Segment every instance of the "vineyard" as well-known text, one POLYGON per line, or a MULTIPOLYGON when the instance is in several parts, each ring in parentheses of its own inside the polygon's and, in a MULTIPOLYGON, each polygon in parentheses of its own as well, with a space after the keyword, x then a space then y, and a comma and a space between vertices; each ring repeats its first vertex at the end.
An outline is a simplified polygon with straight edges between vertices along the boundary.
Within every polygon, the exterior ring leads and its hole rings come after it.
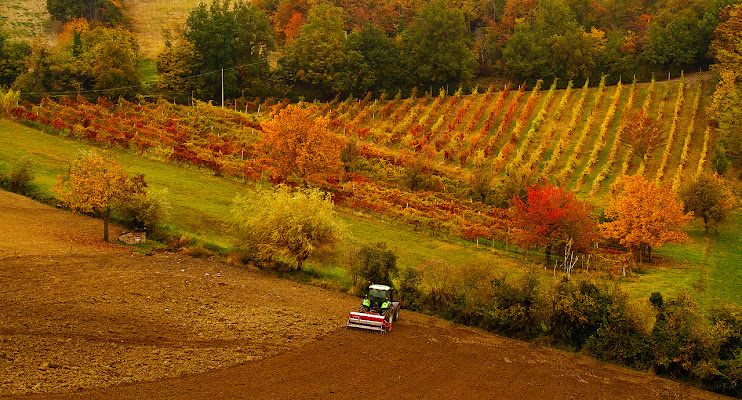
MULTIPOLYGON (((344 138, 349 172, 324 184, 340 205, 375 213, 436 233, 440 232, 473 240, 507 241, 508 211, 488 205, 472 193, 477 181, 491 187, 517 174, 535 182, 546 180, 577 192, 579 196, 600 201, 618 176, 635 173, 678 189, 684 180, 708 170, 707 153, 713 139, 713 129, 709 127, 703 108, 709 84, 701 76, 641 84, 605 85, 605 79, 590 87, 591 82, 556 91, 557 83, 539 81, 530 88, 523 85, 463 94, 461 90, 450 96, 446 94, 372 99, 338 99, 322 104, 303 104, 328 119, 330 129, 344 138), (641 158, 627 144, 622 134, 639 111, 656 121, 663 133, 662 142, 641 158), (417 188, 407 184, 412 177, 425 182, 417 188)), ((273 99, 230 102, 223 108, 197 102, 190 106, 170 104, 164 101, 141 104, 101 99, 92 103, 80 97, 76 99, 43 100, 40 104, 25 103, 13 110, 14 117, 29 124, 80 140, 107 146, 129 149, 149 158, 193 167, 241 180, 271 181, 270 160, 262 143, 261 122, 271 119, 289 103, 273 99)))

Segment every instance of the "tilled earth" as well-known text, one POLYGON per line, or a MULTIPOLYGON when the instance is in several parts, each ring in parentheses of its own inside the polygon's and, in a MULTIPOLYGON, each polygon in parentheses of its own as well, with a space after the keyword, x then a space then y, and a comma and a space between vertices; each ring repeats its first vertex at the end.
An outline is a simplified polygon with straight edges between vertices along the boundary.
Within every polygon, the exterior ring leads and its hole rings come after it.
POLYGON ((645 373, 623 369, 594 360, 488 334, 403 310, 391 333, 381 335, 342 329, 348 311, 355 309, 359 300, 347 295, 282 280, 213 260, 189 258, 175 252, 141 256, 125 246, 102 243, 102 221, 60 211, 0 190, 0 278, 0 398, 54 399, 107 398, 132 399, 226 399, 230 398, 275 399, 389 397, 393 398, 598 399, 710 399, 722 397, 645 373))

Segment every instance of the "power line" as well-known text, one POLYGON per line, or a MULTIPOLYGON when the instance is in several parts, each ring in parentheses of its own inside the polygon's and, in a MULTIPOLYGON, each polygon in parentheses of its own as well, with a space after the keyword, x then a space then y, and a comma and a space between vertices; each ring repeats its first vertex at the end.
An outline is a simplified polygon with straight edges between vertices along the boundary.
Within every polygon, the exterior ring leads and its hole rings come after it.
POLYGON ((187 81, 204 76, 218 73, 222 73, 222 71, 236 70, 237 69, 254 65, 261 64, 261 62, 256 62, 254 63, 238 66, 210 71, 199 74, 181 78, 177 78, 166 81, 155 81, 139 84, 141 85, 126 86, 113 88, 72 91, 40 92, 21 92, 21 96, 28 95, 43 95, 60 96, 72 94, 85 94, 106 92, 119 90, 132 89, 150 86, 151 85, 165 85, 177 82, 182 82, 187 81))

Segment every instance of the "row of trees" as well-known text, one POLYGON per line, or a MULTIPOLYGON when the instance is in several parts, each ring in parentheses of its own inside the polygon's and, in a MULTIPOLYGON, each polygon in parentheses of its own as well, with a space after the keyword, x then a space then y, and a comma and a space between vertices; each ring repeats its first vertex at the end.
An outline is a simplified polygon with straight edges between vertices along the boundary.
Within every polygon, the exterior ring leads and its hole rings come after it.
MULTIPOLYGON (((689 2, 602 1, 588 7, 584 1, 501 0, 491 3, 474 0, 433 0, 376 2, 263 0, 256 2, 215 0, 210 5, 202 3, 191 11, 184 24, 166 27, 165 46, 156 58, 162 85, 156 88, 186 100, 193 94, 205 100, 220 100, 222 93, 229 98, 244 96, 292 96, 329 97, 335 93, 360 95, 368 91, 407 92, 414 88, 430 91, 471 82, 475 77, 497 76, 520 80, 558 77, 564 83, 609 74, 611 82, 630 75, 648 78, 659 70, 703 67, 710 64, 709 47, 723 9, 733 0, 696 0, 689 2), (279 60, 272 68, 269 59, 279 60)), ((25 92, 40 93, 128 88, 104 94, 111 96, 131 96, 154 89, 142 87, 136 70, 139 60, 136 44, 128 31, 125 3, 104 0, 92 1, 48 0, 48 8, 52 17, 66 23, 58 45, 51 47, 41 44, 5 48, 0 34, 0 60, 11 65, 0 69, 0 77, 7 85, 24 70, 28 71, 15 86, 25 92)))

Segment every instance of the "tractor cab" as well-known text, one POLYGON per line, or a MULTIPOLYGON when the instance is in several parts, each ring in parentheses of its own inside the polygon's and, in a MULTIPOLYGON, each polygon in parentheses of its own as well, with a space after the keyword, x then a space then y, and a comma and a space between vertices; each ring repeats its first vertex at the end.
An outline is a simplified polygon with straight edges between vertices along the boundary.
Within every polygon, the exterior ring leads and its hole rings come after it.
POLYGON ((368 287, 368 290, 359 308, 358 312, 350 312, 348 322, 345 326, 351 328, 365 329, 384 333, 390 330, 394 321, 398 318, 400 303, 395 301, 393 288, 387 285, 373 284, 368 287))

